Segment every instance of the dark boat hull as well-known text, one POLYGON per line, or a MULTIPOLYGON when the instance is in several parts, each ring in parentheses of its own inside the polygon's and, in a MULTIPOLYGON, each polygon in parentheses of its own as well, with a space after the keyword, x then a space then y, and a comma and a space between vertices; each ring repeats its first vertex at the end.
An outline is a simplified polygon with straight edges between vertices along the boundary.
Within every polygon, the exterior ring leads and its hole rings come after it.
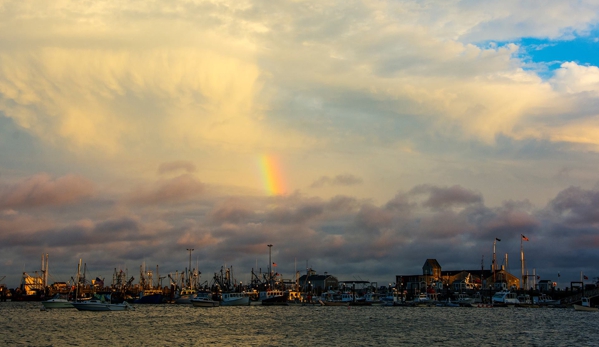
POLYGON ((147 295, 140 298, 134 300, 133 303, 138 304, 162 304, 164 301, 164 296, 161 294, 154 294, 150 295, 147 295))
POLYGON ((287 295, 284 295, 280 296, 274 296, 270 298, 264 299, 262 301, 262 305, 268 305, 273 306, 275 305, 288 306, 288 297, 287 295))

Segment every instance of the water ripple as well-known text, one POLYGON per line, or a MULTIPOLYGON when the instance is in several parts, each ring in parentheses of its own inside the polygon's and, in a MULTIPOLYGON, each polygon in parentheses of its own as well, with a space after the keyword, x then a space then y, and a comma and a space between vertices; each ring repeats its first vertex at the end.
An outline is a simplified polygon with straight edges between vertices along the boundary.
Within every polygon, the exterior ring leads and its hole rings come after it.
POLYGON ((262 306, 201 308, 177 305, 136 305, 136 311, 116 312, 80 312, 76 310, 54 310, 40 311, 40 303, 0 303, 0 345, 13 346, 88 346, 92 344, 122 346, 301 346, 315 345, 338 346, 378 346, 382 345, 405 346, 542 346, 596 346, 599 339, 599 313, 577 312, 572 309, 448 308, 430 307, 420 308, 398 307, 333 307, 307 306, 267 307, 262 306))

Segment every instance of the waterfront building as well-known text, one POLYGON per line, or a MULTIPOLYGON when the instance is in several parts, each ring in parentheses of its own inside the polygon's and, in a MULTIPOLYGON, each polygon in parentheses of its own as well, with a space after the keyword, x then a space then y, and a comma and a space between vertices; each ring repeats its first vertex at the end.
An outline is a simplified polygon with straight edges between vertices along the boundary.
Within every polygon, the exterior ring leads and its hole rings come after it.
POLYGON ((494 272, 490 269, 458 270, 443 271, 439 262, 435 259, 426 259, 422 269, 422 274, 414 275, 396 275, 396 287, 401 290, 406 290, 410 293, 417 293, 433 289, 437 291, 448 290, 458 292, 467 290, 486 289, 490 287, 496 290, 515 288, 519 288, 520 283, 520 279, 507 271, 504 267, 494 272))
POLYGON ((331 290, 337 290, 339 286, 339 282, 336 277, 325 273, 325 275, 317 275, 314 271, 310 271, 308 275, 302 275, 298 280, 301 291, 315 293, 319 294, 324 291, 331 290))

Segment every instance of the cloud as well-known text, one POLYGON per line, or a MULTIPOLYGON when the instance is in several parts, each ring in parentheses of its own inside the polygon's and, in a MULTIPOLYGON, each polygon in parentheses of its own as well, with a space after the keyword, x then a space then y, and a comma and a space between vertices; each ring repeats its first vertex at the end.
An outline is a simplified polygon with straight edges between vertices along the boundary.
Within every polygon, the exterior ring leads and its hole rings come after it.
POLYGON ((188 161, 173 161, 171 162, 163 163, 159 165, 158 172, 159 174, 163 174, 177 171, 182 170, 188 173, 193 173, 197 171, 196 166, 192 163, 188 161))
POLYGON ((550 82, 552 83, 555 89, 569 94, 584 93, 592 93, 595 97, 599 97, 599 68, 595 66, 583 66, 573 62, 566 62, 561 64, 561 67, 555 71, 554 75, 550 82))
POLYGON ((573 226, 588 225, 599 225, 599 200, 599 191, 595 190, 585 190, 579 187, 575 187, 571 186, 558 194, 554 199, 550 201, 549 206, 554 213, 556 213, 560 220, 567 224, 572 224, 573 226))
POLYGON ((481 194, 464 188, 458 185, 446 188, 442 188, 428 185, 423 185, 412 188, 409 194, 416 195, 428 194, 428 199, 422 203, 424 207, 426 207, 437 210, 441 210, 453 207, 461 207, 473 204, 482 203, 482 198, 481 194))
POLYGON ((314 181, 310 186, 310 188, 318 188, 322 187, 326 185, 335 186, 349 186, 361 184, 364 181, 360 178, 350 174, 346 174, 342 175, 338 175, 334 177, 325 176, 321 176, 318 180, 314 181))
MULTIPOLYGON (((3 250, 0 261, 6 262, 4 250, 32 248, 37 252, 49 253, 67 263, 65 271, 54 261, 57 271, 72 272, 70 268, 83 255, 97 268, 111 270, 118 264, 127 264, 135 268, 151 254, 151 262, 156 262, 165 273, 179 269, 186 263, 185 248, 196 248, 194 255, 199 257, 202 271, 214 271, 224 263, 236 265, 239 276, 255 265, 257 258, 261 268, 268 253, 267 244, 274 244, 273 255, 282 273, 292 273, 294 261, 309 259, 310 266, 333 274, 343 279, 357 274, 371 280, 392 276, 398 273, 418 272, 425 258, 436 258, 448 268, 477 268, 480 260, 471 254, 490 254, 489 245, 495 237, 501 238, 500 252, 519 252, 519 236, 522 232, 533 240, 527 246, 527 260, 546 259, 545 249, 558 239, 563 241, 564 248, 556 251, 562 259, 550 266, 557 269, 584 245, 584 249, 594 250, 597 219, 593 211, 595 191, 576 188, 569 188, 559 193, 545 209, 539 210, 527 201, 506 201, 498 207, 485 207, 481 194, 461 186, 444 187, 433 185, 418 186, 379 205, 345 196, 338 196, 327 200, 299 195, 275 198, 239 196, 226 198, 214 203, 212 209, 200 209, 193 199, 176 200, 180 207, 168 213, 158 214, 141 209, 139 214, 124 212, 120 217, 109 217, 105 206, 91 218, 67 220, 65 214, 54 220, 24 213, 0 214, 0 243, 3 250), (78 248, 78 255, 69 255, 64 252, 71 247, 78 248), (172 259, 177 252, 181 253, 180 260, 172 259), (566 227, 569 238, 564 239, 566 227)), ((147 203, 159 201, 157 192, 180 181, 174 180, 158 184, 152 194, 142 195, 147 203)), ((535 265, 538 272, 545 271, 544 265, 535 265)), ((99 206, 87 206, 89 210, 99 206)), ((589 260, 597 258, 589 254, 589 260)))
POLYGON ((152 186, 147 186, 136 188, 127 196, 126 201, 138 205, 146 205, 169 204, 181 202, 191 199, 200 195, 205 189, 205 185, 189 174, 184 174, 171 179, 164 179, 157 182, 152 186))
POLYGON ((12 184, 4 184, 0 185, 0 208, 7 209, 24 209, 37 207, 69 205, 91 197, 95 191, 93 183, 85 178, 77 175, 67 175, 53 179, 49 174, 42 173, 21 180, 12 184))
POLYGON ((251 210, 243 200, 236 198, 230 198, 225 201, 214 207, 210 214, 211 220, 217 223, 233 223, 237 224, 247 220, 253 220, 255 217, 255 212, 251 210))

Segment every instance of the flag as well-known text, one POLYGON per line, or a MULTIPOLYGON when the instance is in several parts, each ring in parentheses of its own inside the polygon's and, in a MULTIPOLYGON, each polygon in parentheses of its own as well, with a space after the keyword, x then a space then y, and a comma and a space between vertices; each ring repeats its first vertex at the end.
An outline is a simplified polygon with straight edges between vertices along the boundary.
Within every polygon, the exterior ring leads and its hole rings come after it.
POLYGON ((590 279, 585 275, 582 277, 586 280, 590 279))
POLYGON ((497 238, 496 237, 496 241, 501 241, 501 239, 497 238))
POLYGON ((521 234, 522 240, 527 241, 529 241, 529 239, 525 236, 521 234))
POLYGON ((278 265, 274 262, 271 264, 276 267, 278 265))
POLYGON ((540 280, 540 276, 537 276, 537 280, 540 280))
POLYGON ((561 277, 560 273, 558 271, 558 278, 561 277))

